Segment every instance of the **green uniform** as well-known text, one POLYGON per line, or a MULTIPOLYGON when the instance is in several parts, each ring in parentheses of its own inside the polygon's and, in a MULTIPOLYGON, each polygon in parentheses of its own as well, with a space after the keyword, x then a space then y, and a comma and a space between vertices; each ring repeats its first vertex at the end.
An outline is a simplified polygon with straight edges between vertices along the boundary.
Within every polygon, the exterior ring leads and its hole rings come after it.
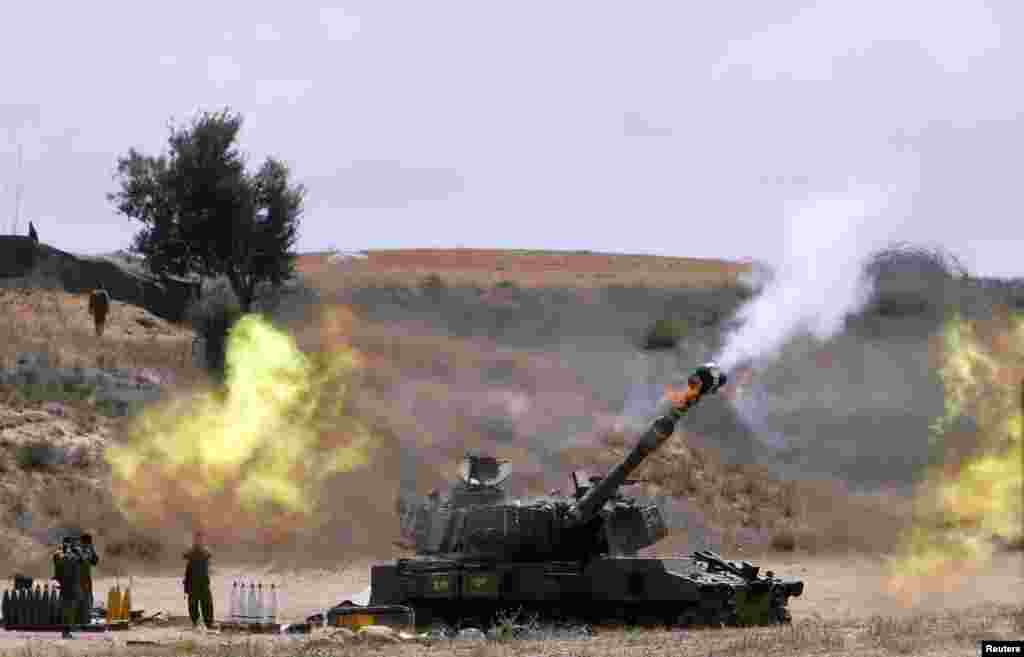
POLYGON ((185 594, 188 598, 189 616, 194 626, 198 623, 200 610, 207 628, 212 626, 214 616, 212 595, 210 583, 209 562, 211 555, 209 551, 204 548, 195 546, 184 554, 187 564, 183 582, 185 594))
POLYGON ((54 577, 60 585, 60 597, 61 619, 64 625, 76 625, 84 622, 79 618, 81 593, 81 577, 80 560, 66 555, 62 552, 57 552, 54 556, 54 577))
POLYGON ((94 606, 94 601, 92 575, 92 568, 98 564, 98 556, 92 545, 83 545, 83 555, 84 559, 79 563, 80 571, 80 580, 81 596, 79 600, 79 610, 78 615, 82 623, 90 623, 92 610, 94 606))
POLYGON ((99 288, 90 295, 89 304, 89 312, 93 315, 94 319, 97 337, 103 334, 105 320, 109 310, 109 295, 104 289, 99 288))

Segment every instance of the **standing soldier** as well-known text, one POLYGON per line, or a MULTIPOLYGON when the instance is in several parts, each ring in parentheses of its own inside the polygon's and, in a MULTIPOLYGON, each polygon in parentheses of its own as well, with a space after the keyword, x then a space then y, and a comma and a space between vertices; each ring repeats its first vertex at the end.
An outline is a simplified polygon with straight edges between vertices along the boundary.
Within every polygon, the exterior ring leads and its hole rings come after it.
POLYGON ((64 625, 63 638, 72 638, 71 629, 77 622, 78 602, 81 596, 81 588, 80 559, 77 554, 73 539, 65 536, 61 549, 53 556, 54 566, 54 578, 60 586, 60 596, 61 620, 64 625))
POLYGON ((94 603, 92 573, 92 568, 98 565, 98 557, 93 544, 92 536, 87 533, 81 536, 82 559, 80 564, 81 596, 78 614, 81 622, 87 624, 91 622, 94 603))
POLYGON ((204 534, 198 531, 194 533, 192 548, 184 554, 187 564, 183 581, 185 594, 188 602, 189 616, 194 627, 197 627, 200 610, 206 627, 211 629, 213 625, 213 603, 210 583, 209 564, 211 554, 203 544, 204 534))
POLYGON ((95 325, 96 334, 98 337, 102 335, 104 329, 106 316, 109 310, 109 295, 101 284, 91 293, 89 301, 89 313, 93 316, 95 325))

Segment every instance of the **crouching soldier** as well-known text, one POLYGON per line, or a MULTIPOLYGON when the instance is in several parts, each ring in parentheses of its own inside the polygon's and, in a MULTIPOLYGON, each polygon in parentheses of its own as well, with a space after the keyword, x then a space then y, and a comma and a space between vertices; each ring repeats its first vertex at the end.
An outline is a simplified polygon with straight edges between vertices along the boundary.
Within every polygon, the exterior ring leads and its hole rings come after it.
POLYGON ((204 535, 200 532, 195 532, 191 549, 183 555, 187 562, 183 583, 188 603, 189 615, 194 628, 198 626, 199 616, 201 610, 204 623, 207 628, 213 628, 213 605, 210 581, 209 564, 211 554, 203 544, 204 535))

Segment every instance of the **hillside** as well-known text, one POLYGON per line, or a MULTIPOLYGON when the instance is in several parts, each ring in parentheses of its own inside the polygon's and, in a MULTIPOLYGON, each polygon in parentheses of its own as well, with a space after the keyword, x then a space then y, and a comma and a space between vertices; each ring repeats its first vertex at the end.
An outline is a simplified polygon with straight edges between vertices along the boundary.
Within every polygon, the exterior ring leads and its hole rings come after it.
POLYGON ((0 289, 0 366, 7 372, 26 371, 34 383, 0 383, 0 496, 2 500, 0 522, 6 565, 38 571, 48 543, 58 539, 61 530, 78 527, 104 527, 107 548, 115 555, 124 550, 130 558, 139 536, 116 518, 113 508, 102 450, 116 438, 125 421, 85 379, 129 375, 165 386, 187 386, 204 377, 191 363, 192 330, 155 317, 142 308, 113 301, 104 336, 96 337, 87 311, 88 295, 54 290, 0 289), (78 371, 83 384, 75 385, 49 380, 48 372, 78 371))
POLYGON ((170 321, 182 320, 185 304, 199 293, 196 281, 170 276, 154 277, 131 259, 117 253, 111 256, 86 256, 67 253, 44 243, 36 243, 26 237, 0 234, 0 286, 8 288, 22 288, 60 290, 75 294, 86 293, 99 285, 104 286, 115 300, 147 309, 151 314, 170 321))
POLYGON ((297 264, 298 270, 314 285, 322 289, 368 286, 419 286, 431 275, 441 276, 445 285, 489 287, 500 284, 524 287, 592 289, 613 286, 679 287, 720 287, 734 285, 739 274, 750 270, 750 266, 721 260, 643 255, 604 254, 585 251, 562 252, 522 250, 462 249, 441 249, 371 250, 348 254, 317 253, 303 254, 297 264))
MULTIPOLYGON (((442 336, 425 324, 364 319, 352 328, 354 343, 371 362, 356 400, 363 414, 393 451, 394 477, 389 484, 354 473, 345 477, 348 488, 373 488, 377 497, 393 500, 399 484, 421 491, 449 479, 463 450, 481 447, 516 459, 516 493, 532 494, 564 486, 569 470, 584 466, 567 445, 547 444, 548 437, 563 436, 570 417, 593 423, 587 434, 576 432, 573 444, 600 445, 606 431, 614 431, 617 414, 551 350, 508 351, 494 340, 442 336), (530 410, 517 419, 518 430, 500 417, 509 397, 529 400, 530 410), (406 415, 395 415, 392 401, 419 399, 406 415), (411 427, 417 427, 415 452, 404 439, 411 427), (426 400, 443 397, 449 401, 441 407, 426 400), (414 472, 406 466, 419 462, 414 472)), ((41 554, 42 544, 64 525, 117 527, 101 538, 108 544, 137 541, 139 546, 119 548, 126 558, 152 550, 145 537, 112 520, 117 516, 105 484, 109 474, 101 452, 124 431, 124 419, 105 417, 92 398, 75 399, 59 389, 25 393, 5 385, 9 465, 8 487, 29 492, 6 516, 7 527, 37 548, 23 553, 41 554), (88 491, 94 502, 83 505, 81 494, 68 494, 64 508, 43 491, 88 491), (23 444, 59 457, 45 456, 34 466, 23 444), (51 436, 66 436, 70 445, 39 446, 51 436), (59 456, 76 445, 84 446, 79 459, 59 456), (19 475, 20 462, 30 465, 19 475)), ((10 289, 0 297, 4 310, 1 331, 6 338, 0 357, 5 367, 13 367, 19 354, 42 353, 52 367, 127 368, 157 376, 170 391, 203 384, 204 378, 191 362, 191 330, 159 319, 134 306, 115 300, 104 337, 93 336, 85 295, 49 290, 10 289)), ((481 282, 490 274, 480 251, 469 259, 430 252, 371 252, 360 276, 378 276, 381 287, 392 283, 392 275, 417 277, 421 271, 481 282)), ((564 281, 565 263, 591 277, 601 275, 600 266, 616 256, 528 254, 500 256, 516 272, 543 286, 564 281)), ((620 270, 640 282, 645 262, 649 273, 661 271, 697 272, 702 278, 720 265, 695 261, 625 256, 620 270)), ((350 272, 348 261, 328 263, 324 255, 304 255, 298 263, 304 280, 325 297, 337 286, 332 267, 350 272)), ((380 527, 381 536, 370 542, 374 547, 390 544, 393 531, 390 511, 359 519, 367 526, 380 527)), ((691 471, 709 469, 705 478, 712 483, 725 476, 711 473, 713 466, 693 465, 691 471)), ((301 340, 313 334, 297 324, 294 331, 301 340)), ((133 262, 119 262, 128 271, 133 262)))
MULTIPOLYGON (((381 392, 379 403, 388 408, 403 457, 403 483, 421 492, 440 481, 438 474, 423 480, 422 470, 441 471, 466 447, 479 445, 507 455, 535 479, 527 493, 565 486, 568 470, 586 467, 604 471, 654 412, 665 383, 714 354, 752 290, 736 282, 750 278, 750 265, 665 258, 584 254, 456 250, 416 250, 408 252, 367 252, 358 257, 309 256, 301 265, 324 302, 350 306, 372 329, 355 342, 366 350, 378 349, 399 372, 381 392), (642 350, 645 336, 659 320, 679 328, 678 343, 671 350, 642 350), (614 283, 600 282, 605 264, 622 277, 614 283), (416 409, 405 417, 393 409, 416 409)), ((795 546, 799 549, 887 549, 909 520, 908 495, 937 457, 930 428, 945 411, 946 401, 936 358, 942 351, 944 323, 954 312, 969 320, 988 321, 1007 308, 1024 308, 1024 288, 1019 281, 990 281, 950 274, 940 256, 912 248, 887 254, 872 268, 876 290, 864 306, 846 315, 837 335, 824 344, 802 335, 784 345, 774 364, 735 402, 710 400, 686 419, 684 433, 646 466, 648 484, 639 493, 672 497, 676 526, 691 530, 659 547, 671 550, 711 536, 716 544, 795 546)))
MULTIPOLYGON (((530 496, 566 487, 571 470, 605 471, 655 411, 664 384, 711 353, 736 310, 752 293, 735 283, 750 267, 733 263, 640 256, 463 250, 368 251, 363 258, 311 253, 299 257, 300 285, 278 298, 270 314, 310 352, 346 340, 362 353, 364 364, 349 394, 352 405, 375 439, 371 466, 337 476, 329 486, 328 503, 315 528, 333 541, 282 542, 277 557, 295 551, 313 559, 335 560, 339 541, 353 554, 388 555, 396 529, 393 502, 399 488, 421 494, 450 480, 464 450, 481 449, 515 461, 512 494, 530 496), (685 327, 676 350, 647 352, 639 348, 650 325, 665 318, 685 327), (315 320, 318 308, 348 306, 356 316, 334 335, 315 320)), ((780 366, 764 382, 780 411, 768 428, 784 434, 789 446, 772 445, 738 417, 729 399, 711 399, 689 416, 681 433, 640 470, 645 483, 633 492, 660 500, 676 533, 657 549, 680 552, 692 547, 834 551, 887 549, 909 513, 902 494, 928 456, 927 428, 944 404, 927 356, 933 348, 937 319, 920 309, 942 300, 926 299, 899 313, 877 304, 850 318, 846 330, 824 349, 797 341, 781 354, 780 366), (882 420, 903 438, 897 442, 876 430, 882 420)), ((128 559, 159 556, 161 545, 176 544, 182 527, 132 527, 120 520, 104 482, 110 468, 98 456, 104 446, 122 439, 124 419, 103 417, 93 398, 70 400, 79 419, 68 420, 46 395, 25 395, 7 386, 6 424, 34 440, 54 434, 89 447, 90 458, 63 460, 18 475, 17 444, 8 445, 10 490, 30 490, 31 524, 12 501, 4 520, 14 544, 37 546, 65 523, 98 527, 101 540, 128 559), (42 491, 69 488, 69 508, 57 508, 42 491)), ((2 297, 3 363, 10 368, 20 352, 44 352, 55 366, 116 367, 155 372, 169 393, 194 391, 207 381, 191 362, 191 330, 116 301, 106 336, 96 340, 85 314, 85 295, 42 290, 9 290, 2 297)), ((243 545, 233 555, 245 559, 243 545)))

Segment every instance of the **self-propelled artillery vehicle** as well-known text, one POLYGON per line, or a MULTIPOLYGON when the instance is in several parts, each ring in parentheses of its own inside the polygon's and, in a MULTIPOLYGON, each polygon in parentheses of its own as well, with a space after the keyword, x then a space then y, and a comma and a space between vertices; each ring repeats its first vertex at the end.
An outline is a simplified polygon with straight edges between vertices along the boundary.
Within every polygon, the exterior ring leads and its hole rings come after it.
MULTIPOLYGON (((727 381, 716 365, 699 367, 689 379, 686 389, 675 394, 670 412, 654 421, 623 460, 606 475, 583 485, 574 477, 575 495, 528 503, 516 502, 496 493, 494 501, 475 503, 453 496, 443 499, 438 495, 416 505, 408 502, 403 531, 417 555, 371 568, 370 605, 404 605, 414 609, 418 626, 437 620, 454 624, 469 618, 485 621, 504 610, 521 610, 544 617, 683 626, 762 625, 789 622, 788 598, 802 595, 803 582, 778 578, 747 562, 729 561, 707 550, 682 558, 642 558, 635 554, 665 537, 668 532, 659 508, 622 495, 620 490, 633 470, 672 435, 681 417, 706 394, 715 392, 727 381)), ((463 476, 464 485, 482 485, 481 477, 463 476)), ((467 459, 467 473, 473 473, 473 462, 467 459)), ((493 469, 487 481, 499 479, 493 469)))

